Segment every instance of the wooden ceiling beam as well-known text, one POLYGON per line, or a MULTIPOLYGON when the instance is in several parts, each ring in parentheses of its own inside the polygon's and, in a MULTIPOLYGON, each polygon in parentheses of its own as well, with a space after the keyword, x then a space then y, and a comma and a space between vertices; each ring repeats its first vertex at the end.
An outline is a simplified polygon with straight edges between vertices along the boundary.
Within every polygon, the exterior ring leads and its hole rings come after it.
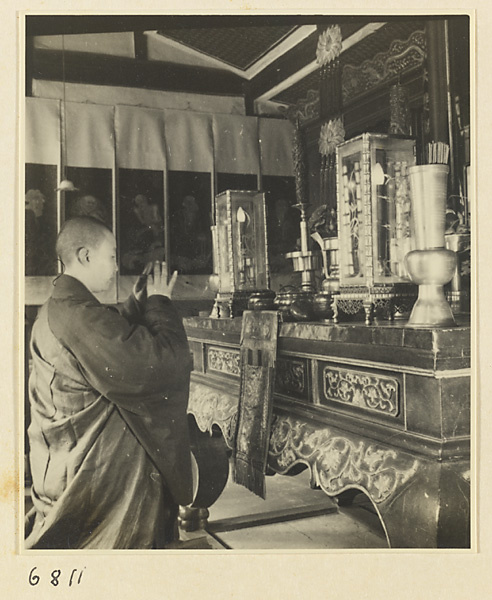
MULTIPOLYGON (((319 28, 294 48, 280 57, 251 80, 248 86, 248 92, 255 100, 260 99, 269 92, 283 86, 288 87, 317 68, 316 61, 316 51, 319 35, 319 28)), ((342 30, 344 49, 357 41, 364 36, 382 26, 384 22, 367 24, 363 24, 353 19, 353 22, 342 24, 342 30)), ((274 98, 272 94, 266 99, 274 98)), ((324 31, 324 25, 320 31, 324 31)))
MULTIPOLYGON (((315 25, 324 28, 330 25, 357 22, 363 25, 369 22, 412 19, 418 18, 418 15, 409 16, 369 15, 325 15, 321 14, 301 15, 297 14, 289 15, 227 15, 221 14, 213 15, 209 14, 177 15, 165 15, 161 14, 149 15, 126 15, 122 14, 96 15, 27 15, 25 19, 27 36, 80 34, 87 33, 98 33, 165 30, 166 29, 220 27, 234 28, 239 27, 315 25)), ((425 15, 425 19, 432 18, 432 15, 425 15)))
POLYGON ((230 72, 212 68, 127 58, 78 52, 65 52, 65 78, 63 78, 62 51, 34 49, 32 63, 32 78, 38 79, 76 83, 141 88, 168 91, 231 96, 244 96, 243 85, 244 79, 230 72))
MULTIPOLYGON (((257 100, 271 100, 282 91, 289 88, 302 79, 319 68, 316 62, 316 49, 318 37, 316 32, 311 41, 311 48, 306 44, 305 48, 300 46, 295 50, 299 53, 303 52, 302 59, 296 61, 285 55, 280 59, 285 65, 281 67, 280 61, 273 65, 281 75, 268 77, 268 73, 262 73, 251 81, 251 89, 249 93, 257 100)), ((353 23, 342 26, 343 37, 342 52, 361 41, 366 37, 375 33, 384 26, 386 22, 372 22, 359 27, 360 24, 353 23)))
POLYGON ((147 37, 144 32, 140 32, 134 31, 133 35, 135 58, 139 60, 148 60, 148 48, 147 37))
POLYGON ((294 48, 281 56, 263 70, 246 84, 247 95, 254 99, 259 97, 266 92, 290 77, 299 71, 312 61, 312 57, 315 56, 318 39, 318 33, 314 32, 294 48))

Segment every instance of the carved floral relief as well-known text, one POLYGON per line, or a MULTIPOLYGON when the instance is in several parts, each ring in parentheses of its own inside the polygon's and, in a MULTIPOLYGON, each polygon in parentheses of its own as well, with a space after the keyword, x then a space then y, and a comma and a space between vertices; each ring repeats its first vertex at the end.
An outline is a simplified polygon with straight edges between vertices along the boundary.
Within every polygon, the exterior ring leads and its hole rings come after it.
POLYGON ((334 25, 329 27, 319 35, 316 53, 316 58, 317 64, 321 67, 326 65, 336 59, 340 54, 342 50, 342 35, 340 25, 334 25))
POLYGON ((207 347, 207 363, 208 369, 237 376, 240 374, 240 356, 238 350, 231 350, 215 347, 207 347))
POLYGON ((388 51, 377 55, 373 59, 367 60, 359 65, 345 65, 343 70, 342 91, 344 99, 348 99, 364 92, 384 81, 424 63, 426 52, 425 32, 415 30, 407 40, 395 40, 391 45, 388 51))
POLYGON ((415 475, 420 464, 418 460, 406 454, 354 435, 345 435, 327 426, 308 425, 291 416, 277 416, 274 421, 270 440, 269 465, 278 472, 284 473, 297 463, 306 463, 311 469, 314 481, 329 495, 336 495, 349 488, 354 487, 364 490, 374 503, 381 503, 394 494, 415 475))
POLYGON ((207 386, 191 381, 190 388, 188 411, 194 416, 200 430, 204 432, 212 432, 213 425, 218 426, 222 432, 227 445, 232 448, 235 433, 238 404, 238 398, 237 394, 229 394, 216 390, 214 390, 207 386))
POLYGON ((328 400, 348 404, 372 411, 397 416, 399 412, 399 383, 397 379, 369 373, 330 367, 323 368, 323 387, 324 397, 328 400))
POLYGON ((296 360, 278 359, 276 365, 276 373, 275 390, 281 392, 299 394, 303 394, 306 390, 306 385, 305 364, 301 361, 296 360))
MULTIPOLYGON (((344 65, 342 73, 342 92, 343 102, 347 102, 364 93, 376 86, 414 68, 424 65, 426 54, 425 31, 415 31, 405 40, 394 40, 387 52, 382 52, 358 65, 344 65)), ((301 100, 294 106, 289 107, 286 111, 288 118, 294 122, 298 119, 302 123, 319 117, 320 107, 320 95, 318 89, 309 89, 305 98, 301 100)))
POLYGON ((319 141, 318 145, 319 149, 319 153, 323 156, 327 156, 336 151, 337 146, 345 140, 345 130, 343 124, 342 119, 338 118, 336 119, 330 120, 321 126, 319 141))
POLYGON ((244 334, 249 337, 254 339, 261 340, 270 340, 272 333, 272 327, 270 322, 266 321, 259 321, 251 319, 247 322, 245 326, 245 330, 244 334))
POLYGON ((266 368, 244 364, 244 376, 242 380, 244 387, 240 425, 236 442, 237 450, 248 455, 252 440, 258 441, 262 435, 266 441, 269 436, 266 430, 268 423, 268 411, 265 410, 265 400, 268 395, 268 388, 269 384, 268 371, 266 368))

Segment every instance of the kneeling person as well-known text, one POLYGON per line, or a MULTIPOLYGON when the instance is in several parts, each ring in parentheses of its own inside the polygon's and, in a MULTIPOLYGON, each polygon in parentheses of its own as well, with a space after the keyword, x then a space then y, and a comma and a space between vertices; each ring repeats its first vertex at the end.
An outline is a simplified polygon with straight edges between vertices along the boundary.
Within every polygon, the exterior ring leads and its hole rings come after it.
POLYGON ((52 296, 40 309, 31 337, 32 371, 29 383, 31 422, 29 429, 33 508, 26 518, 26 548, 161 548, 174 539, 178 504, 186 505, 192 501, 192 486, 189 438, 186 413, 191 365, 189 348, 181 319, 170 299, 176 275, 168 282, 163 264, 157 263, 146 269, 127 301, 121 305, 104 306, 92 295, 109 289, 117 268, 115 237, 98 219, 79 217, 65 222, 57 240, 57 253, 66 270, 55 282, 52 296))

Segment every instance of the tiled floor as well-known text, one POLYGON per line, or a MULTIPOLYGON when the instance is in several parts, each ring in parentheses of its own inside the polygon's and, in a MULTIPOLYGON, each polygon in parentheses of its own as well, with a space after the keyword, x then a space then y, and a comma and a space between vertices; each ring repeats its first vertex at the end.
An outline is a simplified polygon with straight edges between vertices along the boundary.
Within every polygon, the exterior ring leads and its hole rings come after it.
POLYGON ((202 547, 237 550, 250 549, 347 549, 388 548, 386 539, 378 518, 368 500, 362 495, 358 496, 351 507, 340 508, 320 490, 310 490, 309 485, 309 474, 307 470, 295 477, 275 476, 267 478, 267 499, 262 500, 244 488, 229 481, 219 500, 210 509, 208 532, 182 533, 182 539, 202 538, 202 547))

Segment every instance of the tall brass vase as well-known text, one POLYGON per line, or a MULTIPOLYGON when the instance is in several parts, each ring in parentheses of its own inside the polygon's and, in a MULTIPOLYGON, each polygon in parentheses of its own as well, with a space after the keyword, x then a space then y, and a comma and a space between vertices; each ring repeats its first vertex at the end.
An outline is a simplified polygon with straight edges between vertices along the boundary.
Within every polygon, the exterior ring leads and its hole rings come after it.
POLYGON ((420 286, 418 298, 412 310, 407 327, 444 327, 456 325, 451 309, 445 297, 443 287, 452 279, 457 263, 457 258, 454 252, 445 248, 445 220, 447 192, 448 165, 431 164, 409 168, 409 174, 412 208, 412 220, 415 249, 405 256, 405 264, 412 281, 420 286))

